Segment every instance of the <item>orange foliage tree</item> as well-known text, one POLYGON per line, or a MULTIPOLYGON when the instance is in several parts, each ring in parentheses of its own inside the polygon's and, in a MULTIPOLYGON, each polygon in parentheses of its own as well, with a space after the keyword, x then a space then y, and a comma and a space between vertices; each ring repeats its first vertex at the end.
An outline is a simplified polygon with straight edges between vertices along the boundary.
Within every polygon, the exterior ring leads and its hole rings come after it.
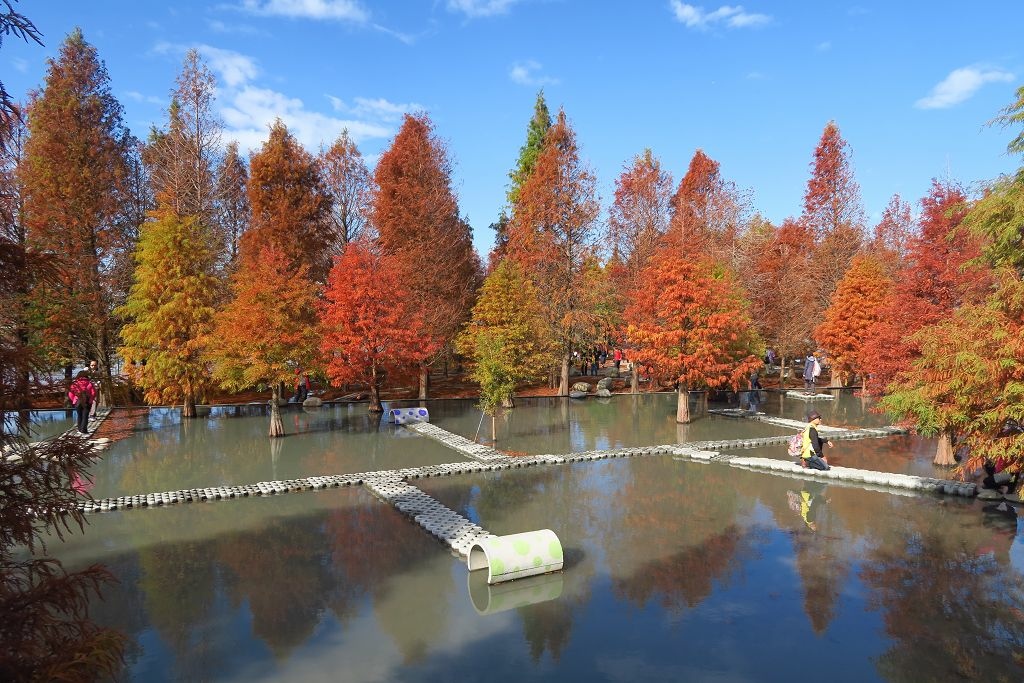
POLYGON ((269 437, 284 436, 284 429, 280 415, 281 385, 293 380, 296 368, 309 368, 317 358, 319 338, 317 328, 318 287, 309 282, 308 266, 303 265, 294 270, 287 254, 279 246, 258 246, 250 233, 243 235, 241 253, 242 266, 232 277, 232 300, 215 318, 214 329, 208 342, 209 356, 213 364, 213 378, 225 388, 235 391, 268 386, 272 389, 271 416, 269 437), (258 250, 256 254, 249 254, 249 250, 258 250))
POLYGON ((845 386, 854 374, 866 375, 870 358, 864 358, 861 352, 867 333, 876 320, 888 289, 891 283, 882 264, 878 259, 865 255, 858 255, 853 261, 850 268, 838 285, 822 322, 814 331, 814 337, 820 347, 826 351, 831 359, 833 380, 839 386, 845 386))
POLYGON ((433 352, 429 335, 425 329, 422 308, 404 285, 400 268, 394 263, 395 257, 376 253, 365 243, 354 242, 349 244, 332 269, 325 294, 326 301, 322 308, 322 350, 325 358, 327 375, 334 385, 351 382, 366 383, 370 392, 369 412, 381 412, 380 391, 387 376, 411 367, 433 352))
POLYGON ((359 150, 346 128, 329 148, 322 149, 318 157, 325 186, 332 199, 332 208, 328 215, 328 221, 333 233, 333 251, 339 255, 348 243, 360 238, 371 226, 369 221, 374 187, 372 177, 359 150))
POLYGON ((397 268, 404 287, 420 308, 425 331, 429 338, 430 353, 420 357, 420 375, 419 398, 427 398, 430 366, 447 351, 462 325, 468 318, 473 297, 479 281, 480 262, 473 248, 471 228, 459 217, 457 201, 451 186, 451 165, 446 147, 434 134, 432 123, 425 114, 407 115, 391 146, 382 156, 375 169, 375 180, 378 188, 373 202, 372 222, 378 233, 378 244, 383 254, 395 257, 389 262, 397 268))
POLYGON ((318 283, 324 283, 331 266, 332 231, 325 220, 332 201, 323 186, 317 162, 290 133, 279 118, 271 127, 269 137, 258 152, 251 156, 248 195, 251 214, 251 226, 246 235, 250 242, 249 256, 258 256, 264 247, 272 247, 286 255, 293 276, 301 265, 308 266, 308 277, 318 283))
POLYGON ((532 172, 522 187, 508 230, 507 256, 520 266, 539 292, 547 340, 561 361, 558 395, 569 395, 569 362, 572 350, 590 347, 600 326, 591 301, 593 293, 585 276, 594 254, 599 206, 595 195, 596 177, 580 160, 575 135, 563 111, 559 111, 555 125, 547 131, 543 149, 532 172))
POLYGON ((804 210, 800 220, 810 229, 817 246, 815 261, 815 273, 818 286, 817 296, 819 312, 825 309, 838 282, 843 276, 861 245, 864 221, 859 187, 854 178, 848 147, 835 121, 830 121, 825 127, 818 145, 815 150, 811 176, 808 181, 804 199, 804 210))
POLYGON ((894 273, 903 263, 907 257, 909 247, 914 236, 914 222, 912 217, 910 205, 895 193, 884 209, 878 224, 874 227, 874 235, 868 247, 868 251, 880 259, 890 274, 894 273))
POLYGON ((689 423, 688 391, 692 389, 732 386, 734 390, 762 363, 755 353, 760 343, 739 288, 728 271, 715 266, 710 260, 685 257, 669 247, 658 252, 649 267, 643 271, 625 314, 625 336, 634 349, 635 362, 650 367, 654 375, 664 382, 678 383, 677 422, 689 423))

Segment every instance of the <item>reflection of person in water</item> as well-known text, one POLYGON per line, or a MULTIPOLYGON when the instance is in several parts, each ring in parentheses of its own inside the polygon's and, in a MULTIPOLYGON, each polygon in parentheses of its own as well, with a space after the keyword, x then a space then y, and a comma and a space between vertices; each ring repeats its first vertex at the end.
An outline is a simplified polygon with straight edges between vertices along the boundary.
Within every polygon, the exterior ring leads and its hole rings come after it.
POLYGON ((1011 504, 1003 502, 982 507, 984 527, 991 532, 991 541, 983 542, 979 548, 979 554, 992 553, 999 564, 1008 565, 1010 562, 1010 550, 1013 544, 1017 531, 1017 515, 1015 507, 1011 504))
POLYGON ((805 483, 799 495, 789 492, 791 509, 798 511, 806 526, 812 531, 817 531, 817 518, 820 512, 820 508, 829 500, 824 496, 825 486, 817 482, 810 481, 805 483))

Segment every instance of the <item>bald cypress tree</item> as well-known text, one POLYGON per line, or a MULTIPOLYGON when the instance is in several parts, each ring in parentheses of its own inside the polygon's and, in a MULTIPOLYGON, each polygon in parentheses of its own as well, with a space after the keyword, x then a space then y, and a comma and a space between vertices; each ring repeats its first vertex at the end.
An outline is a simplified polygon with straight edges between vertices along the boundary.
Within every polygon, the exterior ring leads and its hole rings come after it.
POLYGON ((41 334, 67 364, 87 357, 97 359, 106 375, 101 383, 101 404, 111 401, 110 364, 117 333, 111 303, 113 268, 121 256, 134 248, 135 229, 121 220, 132 140, 122 121, 122 108, 110 90, 109 76, 94 47, 85 41, 80 29, 75 29, 64 41, 56 58, 49 60, 43 91, 35 94, 29 109, 29 132, 21 174, 24 191, 24 217, 29 245, 56 254, 61 275, 57 282, 37 290, 34 303, 41 334))

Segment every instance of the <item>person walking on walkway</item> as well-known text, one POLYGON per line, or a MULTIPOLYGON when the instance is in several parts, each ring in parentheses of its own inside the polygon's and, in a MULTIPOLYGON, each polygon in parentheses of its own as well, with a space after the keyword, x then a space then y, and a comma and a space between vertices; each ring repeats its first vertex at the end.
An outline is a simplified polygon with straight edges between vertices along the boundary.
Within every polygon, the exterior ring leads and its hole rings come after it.
POLYGON ((813 354, 808 354, 804 364, 803 377, 805 385, 805 389, 808 394, 814 393, 815 381, 815 369, 817 366, 817 360, 813 354))
POLYGON ((823 448, 826 443, 830 449, 835 446, 830 440, 821 438, 817 429, 821 424, 821 414, 813 410, 808 417, 808 423, 805 427, 803 432, 801 457, 804 466, 819 470, 830 470, 829 465, 823 454, 823 448))
POLYGON ((96 389, 85 370, 79 372, 69 388, 68 397, 76 411, 78 431, 82 434, 88 434, 88 425, 90 408, 96 401, 96 389))

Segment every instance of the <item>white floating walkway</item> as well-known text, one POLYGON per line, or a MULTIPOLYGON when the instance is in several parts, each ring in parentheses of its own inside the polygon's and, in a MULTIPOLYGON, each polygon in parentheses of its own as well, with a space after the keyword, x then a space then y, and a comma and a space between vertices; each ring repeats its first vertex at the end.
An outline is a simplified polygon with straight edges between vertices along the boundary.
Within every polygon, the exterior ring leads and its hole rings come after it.
POLYGON ((405 423, 405 428, 419 433, 434 439, 455 450, 476 460, 483 461, 492 461, 505 458, 505 454, 488 447, 442 429, 433 424, 424 422, 405 423))
MULTIPOLYGON (((748 419, 761 422, 802 431, 807 423, 797 420, 767 415, 763 413, 753 413, 735 408, 729 408, 727 409, 708 409, 709 413, 728 417, 748 419)), ((851 431, 846 428, 822 425, 817 428, 820 433, 825 434, 830 434, 851 431)))
MULTIPOLYGON (((96 413, 91 417, 88 423, 88 428, 89 434, 94 434, 103 421, 110 415, 111 408, 104 408, 102 409, 97 409, 96 413)), ((49 441, 68 437, 72 435, 78 434, 77 427, 74 427, 50 438, 28 443, 28 447, 32 448, 49 441)), ((110 446, 111 440, 108 438, 93 438, 88 440, 93 449, 98 450, 103 450, 110 446)), ((20 455, 15 454, 11 455, 4 455, 4 458, 13 461, 20 460, 20 455)), ((11 450, 9 446, 4 448, 4 454, 11 450)))
POLYGON ((784 393, 786 397, 795 399, 808 401, 821 400, 834 400, 835 398, 834 394, 815 393, 809 394, 805 391, 791 390, 784 393))

